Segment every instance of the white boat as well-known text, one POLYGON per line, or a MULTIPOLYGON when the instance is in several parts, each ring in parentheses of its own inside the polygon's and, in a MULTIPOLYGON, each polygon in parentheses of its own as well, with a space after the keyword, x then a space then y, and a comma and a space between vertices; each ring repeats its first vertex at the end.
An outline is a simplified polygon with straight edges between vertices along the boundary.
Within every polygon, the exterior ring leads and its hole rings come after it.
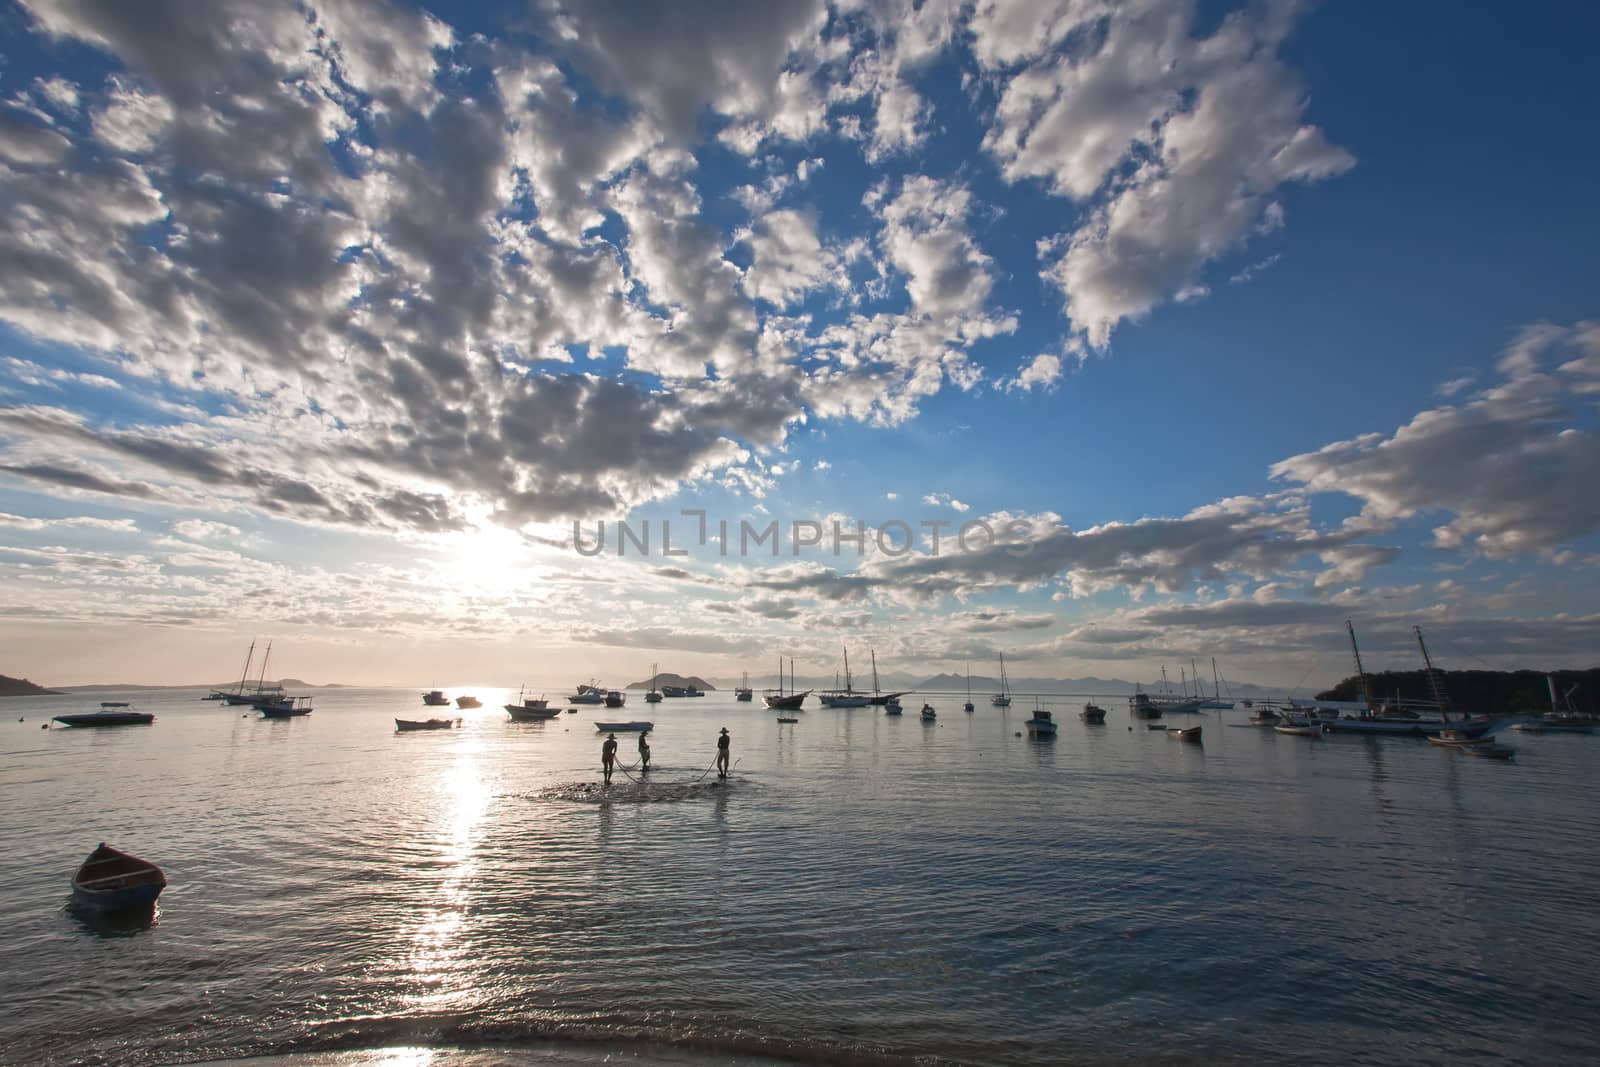
POLYGON ((884 706, 886 715, 894 716, 898 716, 903 713, 903 709, 898 697, 892 697, 885 702, 884 706))
POLYGON ((999 655, 1000 669, 1000 692, 995 694, 991 700, 992 706, 1004 708, 1010 706, 1012 699, 1006 674, 1002 651, 999 655))
POLYGON ((846 708, 858 708, 867 706, 870 702, 870 694, 860 693, 854 690, 849 666, 847 645, 844 650, 844 688, 818 693, 818 699, 823 707, 846 708))
POLYGON ((1584 716, 1578 713, 1572 705, 1571 697, 1578 687, 1574 685, 1558 700, 1553 676, 1547 675, 1547 681, 1551 702, 1551 709, 1535 720, 1517 723, 1511 728, 1520 732, 1538 734, 1589 734, 1594 732, 1597 722, 1594 718, 1584 716))
POLYGON ((596 721, 597 730, 604 732, 648 732, 653 729, 653 723, 648 721, 610 722, 596 721))
POLYGON ((599 705, 605 703, 606 691, 598 686, 592 681, 586 684, 580 684, 574 694, 568 698, 569 703, 584 705, 599 705))
POLYGON ((1057 733, 1057 726, 1052 717, 1052 713, 1037 706, 1025 724, 1028 734, 1043 737, 1054 737, 1057 733))

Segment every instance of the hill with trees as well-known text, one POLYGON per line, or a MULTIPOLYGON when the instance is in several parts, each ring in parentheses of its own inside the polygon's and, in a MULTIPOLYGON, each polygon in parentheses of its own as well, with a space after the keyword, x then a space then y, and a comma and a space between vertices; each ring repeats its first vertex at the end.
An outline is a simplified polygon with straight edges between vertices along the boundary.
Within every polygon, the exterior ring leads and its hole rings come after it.
POLYGON ((21 679, 8 676, 0 675, 0 696, 58 695, 59 691, 46 688, 33 683, 25 678, 21 679))
MULTIPOLYGON (((1442 679, 1446 695, 1452 709, 1477 714, 1537 713, 1551 709, 1546 674, 1554 679, 1558 696, 1576 688, 1571 700, 1575 711, 1592 713, 1600 708, 1600 667, 1585 670, 1564 670, 1545 672, 1532 670, 1502 671, 1473 670, 1436 672, 1442 679)), ((1394 698, 1431 701, 1434 696, 1425 670, 1368 673, 1367 684, 1374 701, 1394 698)), ((1319 700, 1359 701, 1362 697, 1358 678, 1351 675, 1332 688, 1316 695, 1319 700)))

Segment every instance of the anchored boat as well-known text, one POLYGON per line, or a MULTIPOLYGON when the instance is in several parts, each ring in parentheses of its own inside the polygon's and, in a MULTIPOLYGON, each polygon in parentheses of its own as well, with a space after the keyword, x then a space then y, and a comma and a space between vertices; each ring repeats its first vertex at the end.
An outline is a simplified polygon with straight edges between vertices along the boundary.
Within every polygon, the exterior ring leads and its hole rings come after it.
POLYGON ((102 702, 99 711, 90 713, 59 715, 53 717, 54 721, 76 727, 143 725, 152 724, 155 718, 154 714, 133 711, 126 702, 102 702))
POLYGON ((405 732, 431 730, 444 730, 451 729, 455 724, 455 720, 438 718, 418 721, 412 720, 406 720, 395 718, 395 723, 398 731, 405 732))
POLYGON ((152 907, 167 883, 164 873, 154 864, 101 843, 78 869, 73 879, 73 902, 81 908, 102 913, 120 912, 152 907))

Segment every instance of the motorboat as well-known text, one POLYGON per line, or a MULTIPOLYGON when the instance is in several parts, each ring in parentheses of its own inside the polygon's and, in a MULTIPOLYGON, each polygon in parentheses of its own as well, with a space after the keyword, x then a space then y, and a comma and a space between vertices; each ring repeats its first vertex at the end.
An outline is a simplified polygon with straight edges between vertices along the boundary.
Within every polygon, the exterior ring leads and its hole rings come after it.
POLYGON ((595 721, 596 729, 602 732, 635 732, 646 733, 653 729, 653 723, 648 721, 610 722, 595 721))
POLYGON ((156 715, 132 710, 127 702, 102 702, 99 711, 89 713, 58 715, 53 717, 54 721, 76 727, 91 727, 137 725, 147 725, 153 723, 156 715))
POLYGON ((885 709, 885 714, 891 716, 900 716, 903 712, 903 708, 898 697, 892 697, 883 705, 885 709))
POLYGON ((448 706, 450 701, 446 694, 441 690, 435 689, 423 694, 422 699, 423 703, 428 706, 448 706))
POLYGON ((1191 743, 1200 743, 1202 739, 1202 727, 1197 726, 1182 728, 1173 726, 1167 730, 1168 737, 1191 743))
POLYGON ((685 687, 683 696, 689 698, 704 697, 706 693, 691 684, 685 687))
POLYGON ((284 719, 309 715, 313 710, 311 696, 300 696, 298 697, 286 697, 280 700, 271 702, 260 702, 253 705, 262 714, 263 718, 274 719, 284 719))
POLYGON ((1090 702, 1085 704, 1079 716, 1083 721, 1090 724, 1105 724, 1106 710, 1090 702))
POLYGON ((933 722, 937 719, 936 711, 931 704, 924 703, 920 711, 920 715, 923 722, 933 722))
POLYGON ((685 687, 681 686, 669 686, 661 686, 661 692, 664 697, 673 698, 682 698, 687 695, 687 691, 685 687))
POLYGON ((432 730, 447 730, 454 727, 456 720, 441 718, 431 718, 427 720, 406 720, 395 718, 396 729, 401 732, 406 732, 432 730))
POLYGON ((584 705, 600 705, 605 703, 606 691, 591 682, 587 684, 580 684, 574 694, 568 698, 570 703, 584 705))
POLYGON ((123 912, 153 907, 162 891, 168 883, 164 873, 154 864, 101 843, 77 870, 72 880, 74 905, 86 910, 103 913, 123 912))
POLYGON ((605 694, 604 701, 604 706, 613 709, 624 707, 626 698, 622 692, 617 690, 610 690, 605 694))
POLYGON ((482 706, 481 701, 475 696, 469 694, 456 697, 456 703, 458 708, 464 710, 478 709, 482 706))
POLYGON ((1057 732, 1057 724, 1053 721, 1052 713, 1041 708, 1036 708, 1029 719, 1025 723, 1025 727, 1030 735, 1041 737, 1054 737, 1057 732))

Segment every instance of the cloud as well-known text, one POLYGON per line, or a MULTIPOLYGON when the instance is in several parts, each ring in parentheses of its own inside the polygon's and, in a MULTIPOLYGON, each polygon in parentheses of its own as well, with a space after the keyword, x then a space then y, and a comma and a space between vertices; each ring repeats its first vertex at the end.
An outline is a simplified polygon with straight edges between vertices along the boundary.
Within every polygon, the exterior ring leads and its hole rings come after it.
POLYGON ((1037 388, 1043 391, 1053 388, 1062 375, 1063 366, 1060 356, 1047 353, 1042 353, 1035 356, 1029 364, 1013 379, 1006 383, 1006 388, 1030 391, 1037 388))
POLYGON ((1105 348, 1117 323, 1142 316, 1167 297, 1200 294, 1199 271, 1208 263, 1283 220, 1275 194, 1284 183, 1322 180, 1347 170, 1355 160, 1301 119, 1307 102, 1296 80, 1275 54, 1290 24, 1284 7, 1229 14, 1210 37, 1192 38, 1193 6, 1152 2, 1113 6, 1090 3, 1046 3, 1029 10, 998 2, 980 4, 973 19, 974 53, 1005 82, 985 144, 1009 180, 1042 179, 1053 193, 1086 204, 1086 214, 1075 229, 1038 243, 1044 278, 1061 291, 1072 326, 1093 346, 1105 348))
POLYGON ((1463 402, 1423 411, 1391 434, 1369 434, 1286 459, 1272 466, 1272 474, 1316 492, 1343 493, 1357 498, 1369 523, 1384 524, 1434 512, 1449 513, 1449 519, 1434 529, 1434 543, 1443 548, 1462 548, 1485 556, 1506 557, 1557 548, 1600 528, 1600 501, 1580 487, 1600 483, 1600 441, 1573 405, 1593 368, 1600 365, 1600 326, 1586 321, 1567 328, 1543 324, 1523 330, 1500 358, 1504 380, 1467 397, 1463 402))

